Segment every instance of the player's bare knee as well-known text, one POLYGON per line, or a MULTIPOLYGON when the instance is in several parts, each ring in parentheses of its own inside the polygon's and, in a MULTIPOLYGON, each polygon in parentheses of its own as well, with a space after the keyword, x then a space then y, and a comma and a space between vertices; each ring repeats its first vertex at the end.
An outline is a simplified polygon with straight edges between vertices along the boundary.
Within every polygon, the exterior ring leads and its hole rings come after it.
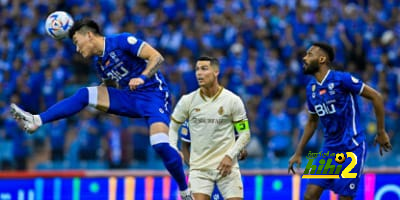
POLYGON ((87 87, 87 88, 89 92, 89 106, 91 106, 101 111, 102 111, 106 112, 109 108, 109 97, 107 87, 97 86, 93 87, 87 87))
POLYGON ((161 122, 156 122, 150 125, 150 135, 152 135, 158 133, 166 133, 167 135, 168 131, 168 127, 165 123, 161 122))

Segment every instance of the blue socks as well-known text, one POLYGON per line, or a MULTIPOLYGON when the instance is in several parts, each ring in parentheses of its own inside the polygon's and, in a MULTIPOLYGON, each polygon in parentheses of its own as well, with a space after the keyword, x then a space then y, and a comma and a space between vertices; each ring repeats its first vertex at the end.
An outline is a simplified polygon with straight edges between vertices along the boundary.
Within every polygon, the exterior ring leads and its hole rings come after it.
POLYGON ((184 172, 183 165, 181 157, 178 152, 169 145, 168 139, 168 135, 161 133, 163 134, 155 134, 149 137, 153 148, 162 159, 164 164, 166 168, 177 183, 180 190, 181 191, 188 189, 188 184, 187 186, 186 178, 184 172), (164 141, 166 137, 167 141, 164 141), (162 138, 161 141, 158 139, 162 138), (159 141, 154 141, 157 140, 159 141))
POLYGON ((89 101, 89 93, 87 88, 81 88, 73 95, 57 103, 52 106, 47 110, 39 115, 41 119, 43 124, 54 121, 59 119, 68 117, 73 115, 77 113, 87 106, 89 101))

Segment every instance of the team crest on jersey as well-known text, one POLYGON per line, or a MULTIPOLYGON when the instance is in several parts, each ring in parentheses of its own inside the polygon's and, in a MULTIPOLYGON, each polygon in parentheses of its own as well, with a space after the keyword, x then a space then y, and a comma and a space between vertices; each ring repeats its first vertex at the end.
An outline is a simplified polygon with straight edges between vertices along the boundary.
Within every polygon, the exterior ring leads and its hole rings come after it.
POLYGON ((328 85, 329 93, 330 95, 334 95, 335 93, 334 89, 333 91, 334 87, 334 83, 329 83, 328 85))
POLYGON ((218 114, 221 115, 225 114, 224 113, 223 107, 221 106, 218 110, 218 114))
POLYGON ((329 90, 332 90, 334 87, 334 83, 329 83, 328 86, 329 90))
POLYGON ((352 76, 351 77, 351 81, 352 79, 353 83, 358 83, 359 81, 360 80, 352 76))
POLYGON ((114 51, 111 51, 109 54, 111 58, 112 58, 115 63, 119 63, 120 59, 119 59, 114 51))
POLYGON ((182 127, 181 132, 182 135, 186 136, 188 133, 188 128, 184 127, 182 127))

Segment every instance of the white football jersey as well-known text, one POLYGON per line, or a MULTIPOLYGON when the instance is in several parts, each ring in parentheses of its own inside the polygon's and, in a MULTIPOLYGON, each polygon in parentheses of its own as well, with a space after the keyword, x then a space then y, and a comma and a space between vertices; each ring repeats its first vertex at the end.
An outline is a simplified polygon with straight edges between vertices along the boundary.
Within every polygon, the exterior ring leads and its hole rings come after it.
MULTIPOLYGON (((240 97, 228 90, 221 87, 221 88, 214 97, 210 98, 202 94, 199 89, 182 97, 177 104, 172 115, 172 119, 182 124, 187 119, 191 136, 191 145, 190 168, 199 170, 204 169, 216 169, 230 148, 234 147, 235 141, 234 124, 232 123, 247 119, 245 108, 243 102, 240 97)), ((238 167, 237 160, 235 157, 233 167, 238 167)))

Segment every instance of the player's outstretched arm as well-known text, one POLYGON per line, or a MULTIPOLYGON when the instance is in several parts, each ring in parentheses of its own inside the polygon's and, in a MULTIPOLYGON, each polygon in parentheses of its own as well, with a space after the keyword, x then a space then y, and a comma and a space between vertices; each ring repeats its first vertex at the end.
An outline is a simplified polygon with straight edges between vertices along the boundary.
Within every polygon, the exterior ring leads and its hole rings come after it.
POLYGON ((294 170, 293 166, 296 162, 298 168, 300 168, 301 164, 301 157, 303 150, 305 146, 313 135, 318 125, 319 118, 317 114, 311 114, 310 112, 308 119, 308 120, 305 126, 303 135, 302 136, 300 142, 297 146, 296 151, 289 161, 288 173, 290 173, 290 171, 294 174, 295 174, 295 170, 294 170))
POLYGON ((367 85, 365 85, 361 95, 362 96, 372 101, 372 103, 374 107, 375 114, 377 121, 377 134, 375 138, 374 144, 378 143, 380 148, 379 151, 380 151, 380 155, 383 155, 383 149, 386 153, 387 152, 392 149, 392 145, 391 145, 389 137, 385 129, 384 112, 384 104, 383 99, 380 93, 374 89, 367 85))

